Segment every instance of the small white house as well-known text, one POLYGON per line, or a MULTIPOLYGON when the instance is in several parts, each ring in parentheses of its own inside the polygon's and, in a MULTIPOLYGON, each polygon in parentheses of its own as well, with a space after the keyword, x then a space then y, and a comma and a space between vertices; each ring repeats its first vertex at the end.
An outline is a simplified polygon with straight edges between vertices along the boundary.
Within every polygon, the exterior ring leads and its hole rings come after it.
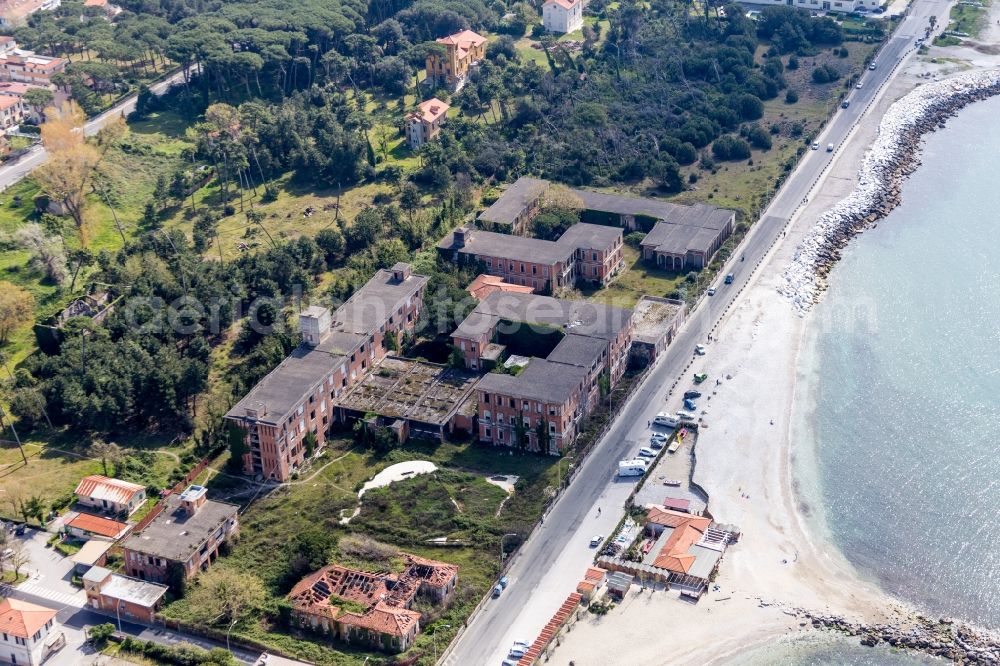
POLYGON ((543 26, 547 31, 557 33, 570 33, 583 29, 583 0, 546 0, 542 9, 543 26))
POLYGON ((100 475, 91 475, 82 479, 74 491, 80 504, 105 513, 130 515, 139 509, 144 503, 146 499, 145 487, 141 485, 100 475))
POLYGON ((49 608, 14 599, 8 598, 0 602, 0 662, 31 666, 37 666, 43 663, 51 653, 57 650, 65 644, 65 638, 55 619, 57 611, 49 608))

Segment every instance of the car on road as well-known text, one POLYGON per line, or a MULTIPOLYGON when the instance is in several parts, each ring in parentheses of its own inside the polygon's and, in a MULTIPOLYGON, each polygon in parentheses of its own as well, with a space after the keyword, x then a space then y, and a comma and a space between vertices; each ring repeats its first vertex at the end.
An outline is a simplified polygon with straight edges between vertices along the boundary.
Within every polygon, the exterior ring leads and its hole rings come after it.
POLYGON ((724 280, 724 284, 732 284, 734 280, 734 275, 733 273, 729 273, 725 276, 724 280))
POLYGON ((694 352, 696 355, 703 356, 707 353, 705 348, 703 344, 698 344, 695 348, 694 352))
POLYGON ((708 296, 714 296, 716 292, 716 288, 712 287, 706 290, 706 292, 708 296))
POLYGON ((652 424, 673 428, 678 425, 677 419, 670 415, 665 413, 660 413, 652 420, 652 424))
POLYGON ((877 67, 875 63, 874 62, 870 64, 868 68, 871 72, 872 71, 876 70, 877 67))
POLYGON ((831 143, 827 145, 827 147, 826 151, 829 152, 833 152, 835 147, 833 143, 831 143))
POLYGON ((493 589, 492 596, 493 598, 497 598, 500 597, 503 591, 503 587, 499 584, 496 584, 493 589))
POLYGON ((639 448, 638 457, 652 458, 657 455, 656 451, 650 448, 646 447, 639 448))
POLYGON ((817 142, 813 142, 811 147, 813 151, 814 150, 818 150, 820 148, 820 144, 817 142))
POLYGON ((856 85, 855 88, 858 89, 862 89, 863 87, 863 83, 859 81, 856 85))
POLYGON ((502 588, 506 589, 509 583, 509 580, 507 576, 501 576, 501 577, 498 582, 498 583, 502 588))
POLYGON ((844 100, 841 105, 842 110, 843 109, 847 109, 850 105, 850 101, 848 100, 844 100))
POLYGON ((702 392, 695 390, 688 390, 682 395, 686 399, 694 399, 702 397, 702 392))
POLYGON ((591 538, 590 543, 590 547, 597 548, 604 540, 604 535, 596 535, 591 538))

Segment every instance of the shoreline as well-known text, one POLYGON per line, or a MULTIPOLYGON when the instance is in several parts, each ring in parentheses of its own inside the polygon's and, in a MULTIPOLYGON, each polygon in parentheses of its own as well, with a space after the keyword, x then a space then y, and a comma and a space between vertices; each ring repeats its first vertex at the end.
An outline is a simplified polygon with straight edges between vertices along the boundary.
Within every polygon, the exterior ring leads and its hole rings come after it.
POLYGON ((928 133, 943 127, 946 121, 968 105, 1000 94, 1000 69, 969 72, 918 87, 893 104, 880 122, 877 137, 866 155, 858 175, 858 185, 850 195, 820 217, 811 233, 800 244, 791 264, 784 273, 784 284, 777 289, 788 298, 799 313, 803 313, 814 305, 827 286, 826 279, 831 269, 839 260, 843 249, 851 239, 884 218, 900 203, 903 182, 920 164, 919 155, 923 138, 928 133))
POLYGON ((977 71, 922 86, 926 62, 913 62, 873 110, 871 123, 862 123, 820 188, 788 230, 788 240, 774 249, 740 303, 721 322, 708 351, 691 370, 726 378, 708 403, 706 421, 711 425, 699 435, 697 463, 691 479, 709 493, 712 515, 741 526, 743 538, 726 553, 717 580, 722 589, 708 593, 697 605, 689 605, 664 592, 634 592, 607 617, 584 615, 553 656, 557 663, 598 664, 595 655, 610 652, 640 664, 722 664, 750 648, 755 650, 811 636, 833 636, 988 663, 1000 656, 998 638, 984 631, 981 637, 968 625, 927 620, 915 605, 894 596, 856 570, 825 529, 815 529, 813 514, 824 509, 809 507, 799 487, 802 478, 795 469, 804 453, 802 433, 795 431, 797 410, 808 406, 808 370, 800 367, 800 355, 809 353, 808 335, 823 323, 811 308, 825 287, 824 279, 848 241, 877 219, 871 206, 861 215, 861 202, 881 204, 887 214, 898 202, 903 179, 918 166, 922 137, 971 102, 1000 92, 1000 70, 977 71), (665 617, 672 634, 648 641, 649 617, 665 617), (881 141, 898 163, 870 157, 881 141), (789 279, 789 271, 814 267, 813 280, 789 279), (875 175, 894 186, 878 197, 875 175), (872 196, 863 201, 857 193, 867 185, 872 196), (894 118, 895 134, 889 134, 887 118, 894 118))

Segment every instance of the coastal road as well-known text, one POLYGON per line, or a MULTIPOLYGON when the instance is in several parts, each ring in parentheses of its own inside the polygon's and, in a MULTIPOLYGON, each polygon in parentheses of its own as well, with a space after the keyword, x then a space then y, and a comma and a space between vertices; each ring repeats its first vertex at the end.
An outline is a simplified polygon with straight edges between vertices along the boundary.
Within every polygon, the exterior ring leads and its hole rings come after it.
POLYGON ((724 285, 719 279, 716 296, 703 298, 645 380, 619 412, 604 438, 598 442, 542 523, 516 555, 507 575, 511 583, 499 598, 489 600, 440 661, 445 666, 499 666, 515 640, 533 640, 583 576, 596 553, 587 546, 592 535, 609 535, 620 518, 620 508, 635 484, 619 480, 613 475, 618 460, 632 456, 649 438, 648 420, 664 409, 666 390, 684 373, 696 344, 702 343, 751 277, 752 270, 767 254, 801 204, 821 178, 834 155, 825 151, 826 144, 841 145, 901 62, 913 52, 916 38, 923 36, 930 16, 947 17, 948 0, 913 0, 908 15, 876 57, 876 69, 863 72, 861 89, 851 89, 849 108, 839 110, 816 139, 822 148, 807 153, 737 250, 724 272, 734 272, 734 284, 724 285))
MULTIPOLYGON (((36 145, 16 161, 0 167, 0 193, 22 179, 46 160, 48 156, 44 148, 40 145, 36 145)), ((110 109, 87 121, 85 131, 88 136, 94 135, 111 119, 117 116, 127 116, 135 109, 136 95, 132 94, 110 109)), ((180 70, 150 87, 154 94, 161 95, 167 91, 170 85, 183 80, 184 72, 180 70)))

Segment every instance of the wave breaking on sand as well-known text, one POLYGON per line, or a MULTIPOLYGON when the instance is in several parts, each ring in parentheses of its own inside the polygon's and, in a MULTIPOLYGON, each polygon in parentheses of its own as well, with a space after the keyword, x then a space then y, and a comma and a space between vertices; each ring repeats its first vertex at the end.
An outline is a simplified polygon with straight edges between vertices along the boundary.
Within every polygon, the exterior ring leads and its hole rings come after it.
POLYGON ((859 173, 858 185, 850 195, 821 216, 797 248, 791 263, 784 272, 778 291, 789 299, 797 312, 802 315, 815 304, 826 287, 826 278, 848 241, 869 226, 889 213, 900 202, 902 182, 919 164, 917 154, 923 135, 943 126, 944 121, 969 104, 1000 93, 1000 69, 970 72, 919 87, 893 104, 882 118, 876 139, 866 154, 859 173))

